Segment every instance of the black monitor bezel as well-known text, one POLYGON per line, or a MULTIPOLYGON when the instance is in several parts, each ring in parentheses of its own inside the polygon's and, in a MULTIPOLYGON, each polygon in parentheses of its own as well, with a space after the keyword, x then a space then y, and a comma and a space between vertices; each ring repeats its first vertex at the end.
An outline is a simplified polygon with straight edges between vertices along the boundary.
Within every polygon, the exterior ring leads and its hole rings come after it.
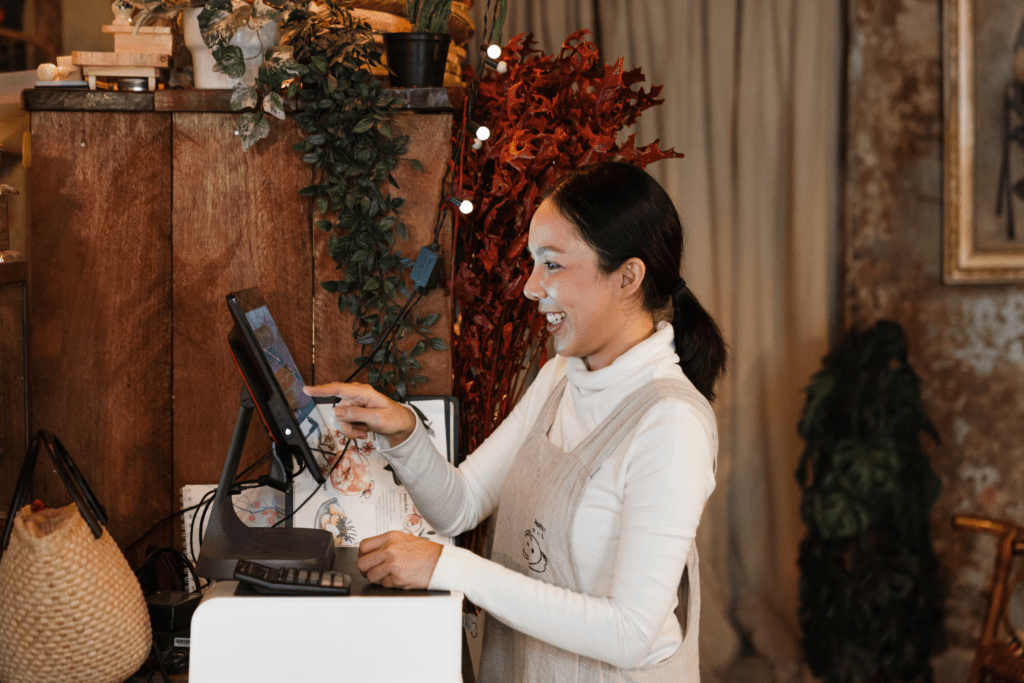
POLYGON ((297 454, 318 484, 324 483, 325 478, 296 421, 284 392, 277 380, 245 315, 245 311, 267 306, 269 316, 274 320, 259 289, 255 287, 230 293, 226 297, 233 324, 227 338, 232 356, 267 431, 277 447, 293 457, 297 454))

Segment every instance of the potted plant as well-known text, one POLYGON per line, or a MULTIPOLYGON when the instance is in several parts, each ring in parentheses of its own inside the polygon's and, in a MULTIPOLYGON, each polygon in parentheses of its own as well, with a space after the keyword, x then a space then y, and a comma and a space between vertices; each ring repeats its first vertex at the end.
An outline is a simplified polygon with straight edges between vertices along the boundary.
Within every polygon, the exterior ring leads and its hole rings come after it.
POLYGON ((290 1, 277 7, 262 0, 127 0, 139 11, 133 22, 139 26, 158 21, 173 22, 180 13, 183 42, 192 57, 193 87, 201 89, 232 89, 239 81, 251 85, 268 49, 279 42, 278 26, 284 9, 293 5, 290 1))
POLYGON ((925 435, 937 440, 937 433, 922 409, 918 378, 909 363, 904 333, 898 323, 882 320, 868 330, 850 330, 824 360, 824 367, 813 378, 798 431, 807 444, 796 475, 803 491, 800 509, 807 531, 799 549, 801 642, 811 671, 827 683, 883 683, 931 680, 930 658, 943 643, 942 597, 938 577, 938 562, 931 543, 928 518, 942 487, 921 444, 925 435))
POLYGON ((392 74, 390 81, 392 87, 443 87, 445 69, 451 37, 448 31, 452 0, 406 0, 406 14, 416 31, 383 34, 389 70, 392 74))

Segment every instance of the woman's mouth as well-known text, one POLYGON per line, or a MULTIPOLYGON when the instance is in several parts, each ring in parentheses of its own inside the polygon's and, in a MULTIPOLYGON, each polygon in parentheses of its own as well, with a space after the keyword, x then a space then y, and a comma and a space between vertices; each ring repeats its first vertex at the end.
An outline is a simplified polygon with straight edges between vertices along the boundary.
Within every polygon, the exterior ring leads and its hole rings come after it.
POLYGON ((548 332, 553 332, 557 330, 565 319, 567 315, 563 312, 557 313, 549 313, 546 314, 546 318, 548 323, 547 328, 548 332))

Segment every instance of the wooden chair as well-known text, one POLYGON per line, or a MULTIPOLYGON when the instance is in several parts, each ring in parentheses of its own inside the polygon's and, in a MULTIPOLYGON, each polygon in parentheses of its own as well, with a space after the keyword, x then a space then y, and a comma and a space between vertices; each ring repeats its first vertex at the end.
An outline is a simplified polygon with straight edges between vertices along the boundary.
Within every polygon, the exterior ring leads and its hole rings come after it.
POLYGON ((952 523, 955 528, 991 534, 998 538, 998 548, 984 623, 970 672, 969 683, 981 683, 986 677, 1017 683, 1024 683, 1024 655, 1021 651, 1022 643, 1007 629, 1000 629, 1005 623, 1008 600, 1010 596, 1013 564, 1016 556, 1024 556, 1024 527, 1005 521, 959 515, 953 517, 952 523))

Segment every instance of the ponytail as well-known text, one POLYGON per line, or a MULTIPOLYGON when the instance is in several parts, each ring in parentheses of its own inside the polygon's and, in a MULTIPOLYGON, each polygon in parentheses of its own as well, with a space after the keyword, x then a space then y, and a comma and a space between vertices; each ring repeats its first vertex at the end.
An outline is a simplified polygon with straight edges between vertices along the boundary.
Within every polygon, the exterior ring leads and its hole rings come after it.
POLYGON ((581 238, 597 253, 599 269, 605 273, 613 272, 628 259, 635 257, 645 262, 646 272, 642 285, 643 307, 656 315, 672 304, 676 351, 682 371, 708 400, 713 401, 715 385, 725 371, 726 346, 717 325, 679 276, 679 268, 683 255, 683 230, 675 207, 664 189, 645 171, 628 163, 612 161, 591 164, 568 173, 546 194, 562 215, 575 226, 581 238))
POLYGON ((715 395, 715 385, 724 373, 727 355, 726 345, 717 324, 704 308, 689 288, 684 285, 671 294, 673 311, 672 322, 676 352, 679 357, 679 364, 686 376, 709 402, 713 402, 715 395))

